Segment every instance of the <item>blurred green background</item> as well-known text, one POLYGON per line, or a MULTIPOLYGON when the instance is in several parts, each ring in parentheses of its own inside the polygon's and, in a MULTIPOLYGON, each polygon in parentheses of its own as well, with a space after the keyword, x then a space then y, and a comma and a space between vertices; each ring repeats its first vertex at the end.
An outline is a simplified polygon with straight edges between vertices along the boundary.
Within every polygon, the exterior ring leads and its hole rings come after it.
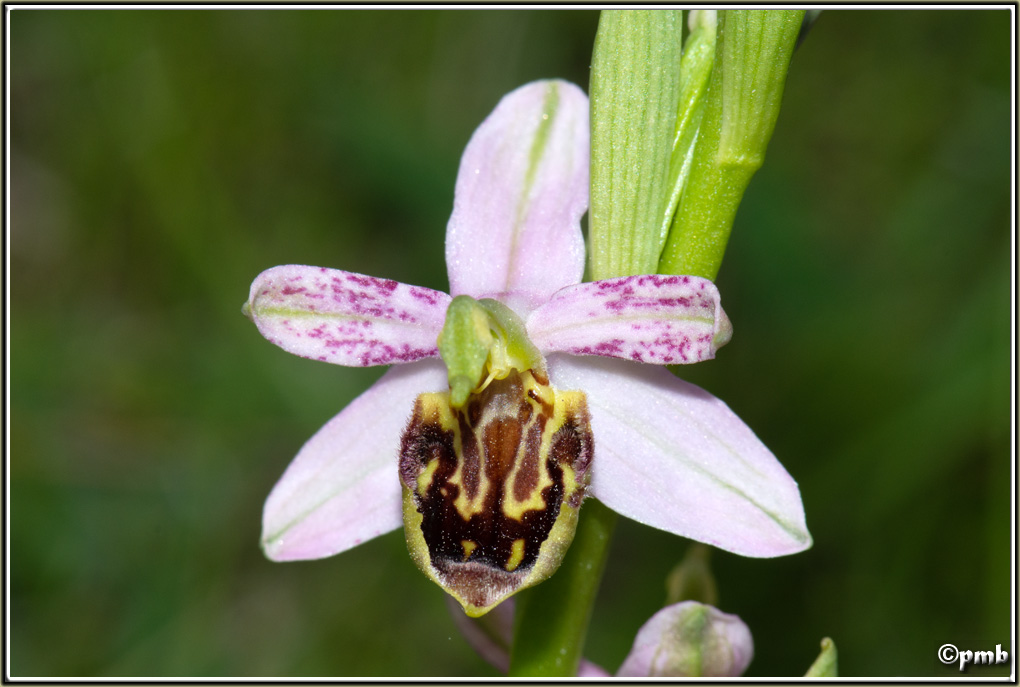
MULTIPOLYGON (((288 355, 263 340, 239 311, 257 272, 282 262, 331 266, 446 290, 443 239, 459 156, 471 133, 504 93, 536 77, 563 77, 585 86, 598 13, 586 11, 15 11, 10 14, 10 656, 13 675, 196 676, 496 675, 457 634, 438 589, 415 569, 398 531, 328 560, 272 564, 258 550, 262 501, 301 444, 382 372, 327 366, 288 355)), ((750 676, 803 674, 825 635, 836 640, 842 675, 959 676, 934 658, 943 642, 977 650, 1011 644, 1011 348, 1010 11, 825 11, 794 58, 781 115, 765 164, 745 198, 718 282, 736 335, 715 361, 683 370, 683 375, 724 399, 769 445, 800 484, 815 546, 805 554, 769 561, 714 554, 723 610, 741 615, 756 637, 750 676)), ((590 633, 587 656, 615 671, 640 625, 664 602, 664 579, 689 542, 621 520, 590 633)), ((974 668, 971 677, 1003 675, 1003 669, 974 668)))

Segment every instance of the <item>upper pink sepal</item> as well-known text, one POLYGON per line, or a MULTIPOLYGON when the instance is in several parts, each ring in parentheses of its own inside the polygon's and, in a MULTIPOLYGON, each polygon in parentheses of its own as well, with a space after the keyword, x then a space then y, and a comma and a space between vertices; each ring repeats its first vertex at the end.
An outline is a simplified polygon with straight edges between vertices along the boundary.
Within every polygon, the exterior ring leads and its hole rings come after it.
POLYGON ((547 359, 552 383, 557 388, 583 390, 587 397, 595 443, 590 492, 611 509, 639 522, 749 557, 772 557, 800 552, 812 545, 797 484, 768 449, 726 404, 699 388, 676 377, 664 368, 604 358, 576 358, 556 353, 547 359))
POLYGON ((450 298, 447 294, 429 289, 345 271, 297 265, 284 265, 271 268, 261 273, 252 284, 247 305, 249 314, 264 337, 287 351, 304 357, 347 366, 367 366, 405 363, 438 355, 437 338, 442 328, 450 298))
POLYGON ((454 208, 447 227, 446 258, 452 294, 479 297, 510 293, 526 294, 532 305, 541 302, 561 287, 581 281, 586 253, 579 222, 588 205, 588 98, 576 85, 557 80, 531 82, 506 95, 473 135, 461 159, 455 191, 454 208))
POLYGON ((268 558, 278 561, 321 558, 338 553, 402 525, 401 488, 395 465, 402 433, 412 412, 415 400, 422 392, 446 390, 447 372, 441 361, 423 361, 413 365, 394 367, 318 431, 300 450, 268 497, 263 512, 262 546, 268 558))
POLYGON ((713 358, 717 349, 729 340, 733 329, 721 306, 718 289, 710 280, 692 276, 644 275, 609 279, 566 287, 530 314, 527 321, 528 332, 535 344, 543 351, 612 357, 659 365, 693 363, 713 358))

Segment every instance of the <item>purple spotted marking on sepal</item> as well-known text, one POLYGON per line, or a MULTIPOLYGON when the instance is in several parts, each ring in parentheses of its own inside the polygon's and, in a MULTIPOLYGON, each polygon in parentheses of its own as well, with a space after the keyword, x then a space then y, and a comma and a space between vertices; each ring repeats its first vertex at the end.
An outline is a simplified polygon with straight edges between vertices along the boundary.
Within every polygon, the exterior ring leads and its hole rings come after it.
POLYGON ((438 355, 436 340, 442 327, 450 297, 444 293, 391 280, 326 268, 286 265, 268 269, 257 277, 251 288, 249 305, 252 318, 265 338, 289 352, 308 358, 349 366, 369 366, 411 362, 438 355))
POLYGON ((729 340, 732 330, 730 323, 721 307, 718 290, 711 281, 697 277, 666 275, 642 275, 603 280, 564 288, 530 314, 526 323, 535 344, 544 351, 619 358, 654 364, 673 364, 692 363, 713 358, 717 349, 729 340))

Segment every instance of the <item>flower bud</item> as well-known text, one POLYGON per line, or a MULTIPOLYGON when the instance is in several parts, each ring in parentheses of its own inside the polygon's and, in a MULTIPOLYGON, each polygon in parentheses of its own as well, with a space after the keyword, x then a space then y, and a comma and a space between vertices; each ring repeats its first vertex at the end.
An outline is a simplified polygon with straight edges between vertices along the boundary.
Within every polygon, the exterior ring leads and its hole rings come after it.
POLYGON ((691 601, 687 601, 664 608, 653 616, 638 632, 632 649, 617 674, 621 677, 651 676, 656 677, 728 677, 739 676, 745 671, 753 656, 753 644, 750 631, 739 617, 721 612, 712 607, 691 601))

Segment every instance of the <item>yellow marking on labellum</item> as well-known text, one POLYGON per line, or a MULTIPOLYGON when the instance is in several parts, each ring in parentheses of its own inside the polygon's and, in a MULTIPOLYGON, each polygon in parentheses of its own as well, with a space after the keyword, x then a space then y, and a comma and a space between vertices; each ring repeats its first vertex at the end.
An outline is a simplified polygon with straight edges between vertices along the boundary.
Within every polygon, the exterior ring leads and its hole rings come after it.
POLYGON ((525 546, 525 538, 515 539, 511 547, 511 554, 504 568, 509 572, 512 572, 516 569, 523 559, 525 546))
POLYGON ((418 491, 423 491, 427 490, 439 465, 438 461, 433 461, 427 465, 425 469, 417 478, 417 487, 418 491))
POLYGON ((573 537, 579 508, 586 489, 593 444, 586 401, 583 392, 554 390, 543 370, 512 370, 502 379, 491 379, 484 388, 473 391, 461 407, 453 408, 449 393, 421 393, 401 441, 400 475, 404 490, 405 535, 413 559, 424 572, 461 603, 468 615, 480 616, 511 595, 550 576, 558 566, 573 537))

